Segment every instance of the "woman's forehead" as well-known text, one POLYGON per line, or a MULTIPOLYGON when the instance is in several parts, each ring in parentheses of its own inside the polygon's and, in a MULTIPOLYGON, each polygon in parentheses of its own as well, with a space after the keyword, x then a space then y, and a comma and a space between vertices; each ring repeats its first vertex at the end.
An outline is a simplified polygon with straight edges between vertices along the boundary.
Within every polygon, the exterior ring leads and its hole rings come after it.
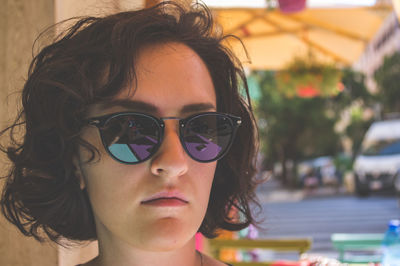
MULTIPOLYGON (((124 107, 123 110, 141 111, 161 116, 166 115, 182 115, 182 113, 188 113, 193 112, 197 109, 200 110, 211 111, 216 110, 216 95, 212 79, 206 66, 202 59, 189 47, 180 43, 167 43, 149 46, 141 50, 137 58, 135 66, 135 82, 132 82, 132 87, 125 88, 115 97, 114 104, 124 107)), ((117 105, 116 109, 121 110, 117 105)))

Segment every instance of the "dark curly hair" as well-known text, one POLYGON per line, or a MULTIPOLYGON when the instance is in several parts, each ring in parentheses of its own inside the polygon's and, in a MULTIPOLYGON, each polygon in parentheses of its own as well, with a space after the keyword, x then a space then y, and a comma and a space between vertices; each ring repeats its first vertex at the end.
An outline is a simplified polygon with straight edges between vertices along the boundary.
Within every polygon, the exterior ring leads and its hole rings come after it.
POLYGON ((12 163, 2 194, 1 203, 2 212, 9 221, 17 226, 22 233, 44 241, 43 231, 53 241, 59 243, 62 238, 73 240, 93 240, 97 238, 92 210, 86 190, 81 190, 78 179, 74 173, 73 157, 82 146, 93 154, 98 151, 79 136, 84 125, 84 119, 89 105, 111 100, 129 83, 135 81, 135 61, 140 48, 153 44, 176 42, 185 44, 197 53, 207 66, 216 91, 217 101, 217 111, 241 116, 243 122, 229 152, 224 158, 218 161, 207 211, 199 231, 208 237, 215 237, 218 229, 239 230, 254 222, 249 203, 255 202, 255 157, 257 150, 258 137, 254 118, 252 113, 246 79, 240 62, 223 43, 226 38, 214 23, 210 11, 204 5, 196 5, 189 8, 170 2, 164 2, 152 8, 136 11, 123 12, 103 17, 91 17, 81 18, 35 56, 30 66, 28 77, 22 92, 22 108, 13 124, 1 132, 4 137, 7 133, 11 140, 1 147, 12 163), (233 219, 229 213, 232 208, 238 209, 240 219, 233 219), (23 139, 17 140, 21 135, 21 127, 24 133, 23 139))

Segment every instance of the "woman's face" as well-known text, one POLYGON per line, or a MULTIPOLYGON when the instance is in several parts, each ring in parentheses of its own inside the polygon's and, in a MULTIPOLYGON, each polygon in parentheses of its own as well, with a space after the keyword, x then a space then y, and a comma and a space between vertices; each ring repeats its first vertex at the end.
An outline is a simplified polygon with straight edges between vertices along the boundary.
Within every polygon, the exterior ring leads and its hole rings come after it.
MULTIPOLYGON (((121 164, 110 157, 105 151, 97 127, 87 126, 81 136, 99 149, 101 158, 89 163, 85 163, 90 154, 84 149, 80 149, 78 173, 82 178, 82 185, 86 187, 94 214, 99 241, 117 245, 129 245, 141 249, 155 251, 171 250, 182 247, 192 239, 200 226, 205 215, 217 162, 205 163, 196 162, 187 155, 179 140, 177 120, 165 120, 166 125, 162 144, 158 151, 150 160, 134 165, 121 164), (148 200, 155 198, 163 198, 159 195, 177 195, 185 201, 164 199, 148 200)), ((136 62, 137 84, 136 92, 131 87, 123 91, 115 98, 132 101, 132 104, 100 106, 93 107, 90 111, 91 117, 125 111, 147 112, 157 117, 178 117, 183 118, 196 113, 207 111, 216 111, 216 95, 210 75, 205 65, 198 55, 187 46, 177 43, 168 43, 143 48, 136 62)))

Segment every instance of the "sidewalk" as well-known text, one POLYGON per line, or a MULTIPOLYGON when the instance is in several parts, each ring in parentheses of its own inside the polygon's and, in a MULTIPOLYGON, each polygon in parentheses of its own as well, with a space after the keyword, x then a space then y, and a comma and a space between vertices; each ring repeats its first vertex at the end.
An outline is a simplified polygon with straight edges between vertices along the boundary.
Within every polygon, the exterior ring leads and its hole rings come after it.
POLYGON ((295 202, 310 198, 332 197, 333 196, 345 195, 348 194, 344 187, 339 188, 338 190, 332 187, 319 187, 311 191, 308 191, 304 189, 288 189, 284 187, 280 184, 280 181, 272 178, 262 184, 257 188, 256 193, 260 203, 281 202, 295 202))

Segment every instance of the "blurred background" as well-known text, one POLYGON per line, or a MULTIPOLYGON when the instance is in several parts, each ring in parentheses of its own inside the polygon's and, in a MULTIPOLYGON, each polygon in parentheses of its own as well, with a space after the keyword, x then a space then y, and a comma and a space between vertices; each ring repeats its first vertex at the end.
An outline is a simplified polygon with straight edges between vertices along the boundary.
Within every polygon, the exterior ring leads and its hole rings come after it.
MULTIPOLYGON (((312 244, 307 253, 336 259, 340 255, 331 236, 338 233, 380 234, 385 232, 389 220, 400 218, 399 198, 400 188, 400 0, 360 0, 356 1, 324 0, 203 0, 210 7, 224 34, 232 34, 241 38, 242 43, 233 38, 227 39, 226 44, 232 48, 244 64, 248 79, 251 99, 259 126, 261 146, 258 161, 258 179, 267 180, 258 187, 257 194, 260 204, 259 218, 263 221, 255 234, 242 233, 228 238, 277 239, 310 239, 312 244)), ((55 23, 74 16, 87 15, 101 15, 129 9, 136 9, 157 4, 157 0, 35 0, 2 0, 0 12, 0 74, 1 96, 0 120, 2 127, 12 120, 19 105, 18 98, 32 57, 43 44, 34 42, 39 33, 55 23)), ((67 250, 48 244, 40 244, 21 235, 0 217, 0 265, 75 265, 97 255, 97 243, 88 243, 86 247, 67 250)), ((298 259, 297 255, 262 251, 253 256, 254 260, 298 259)), ((1 162, 6 166, 4 157, 1 162)), ((236 253, 234 260, 241 254, 236 253)))

